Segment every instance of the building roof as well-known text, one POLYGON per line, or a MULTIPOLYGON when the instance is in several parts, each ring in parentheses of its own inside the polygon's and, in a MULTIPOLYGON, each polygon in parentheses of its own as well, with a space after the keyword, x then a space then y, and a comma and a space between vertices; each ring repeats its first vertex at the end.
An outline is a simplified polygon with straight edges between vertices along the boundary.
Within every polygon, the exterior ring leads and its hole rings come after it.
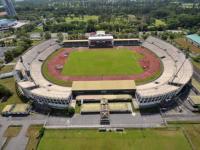
POLYGON ((10 112, 15 113, 24 113, 28 111, 26 110, 30 108, 30 105, 28 104, 16 104, 12 111, 10 112))
POLYGON ((200 105, 200 96, 191 96, 189 97, 193 104, 196 105, 200 105))
POLYGON ((11 111, 11 109, 12 109, 14 105, 12 103, 11 105, 7 105, 3 108, 2 113, 5 113, 11 111))
POLYGON ((200 45, 200 36, 197 34, 190 34, 192 35, 187 35, 186 37, 198 44, 200 45))
POLYGON ((135 82, 134 80, 108 80, 104 81, 73 81, 72 87, 72 91, 90 91, 94 90, 92 91, 99 90, 129 90, 129 89, 131 90, 136 89, 135 82))
POLYGON ((76 97, 76 100, 83 100, 81 99, 86 100, 92 100, 90 99, 95 100, 99 100, 103 99, 112 100, 117 100, 115 99, 119 100, 117 99, 123 100, 132 99, 132 96, 127 94, 120 94, 118 95, 80 95, 76 97))

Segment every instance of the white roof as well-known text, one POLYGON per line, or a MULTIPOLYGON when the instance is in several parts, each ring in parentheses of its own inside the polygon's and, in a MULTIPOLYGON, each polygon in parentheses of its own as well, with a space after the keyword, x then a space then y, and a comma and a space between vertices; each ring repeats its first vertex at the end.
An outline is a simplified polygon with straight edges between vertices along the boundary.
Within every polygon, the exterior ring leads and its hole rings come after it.
POLYGON ((26 89, 27 88, 35 87, 36 86, 34 82, 28 81, 20 81, 22 82, 18 82, 18 85, 21 87, 26 89))
POLYGON ((91 36, 87 39, 90 40, 113 40, 113 36, 109 35, 104 35, 106 36, 91 36))

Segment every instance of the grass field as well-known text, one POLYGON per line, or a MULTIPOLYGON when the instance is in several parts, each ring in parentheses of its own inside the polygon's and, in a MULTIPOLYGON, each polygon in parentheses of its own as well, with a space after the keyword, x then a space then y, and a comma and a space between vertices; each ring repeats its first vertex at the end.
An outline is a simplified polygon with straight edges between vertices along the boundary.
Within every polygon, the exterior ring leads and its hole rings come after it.
POLYGON ((117 75, 128 75, 139 74, 143 72, 143 70, 139 63, 139 61, 142 57, 142 55, 135 52, 127 49, 126 48, 120 49, 113 49, 115 50, 107 49, 98 49, 88 50, 78 51, 74 51, 70 54, 68 59, 63 68, 62 73, 63 75, 72 76, 96 76, 117 75))
POLYGON ((200 135, 200 123, 198 122, 188 122, 182 121, 184 122, 177 122, 171 123, 168 125, 178 127, 182 129, 184 132, 186 137, 190 143, 191 147, 196 150, 200 150, 200 141, 199 143, 200 135))
POLYGON ((63 149, 70 150, 88 150, 92 149, 99 150, 132 150, 130 149, 139 150, 175 150, 179 149, 184 150, 189 150, 190 146, 185 137, 183 133, 180 129, 176 130, 176 129, 172 130, 166 129, 137 129, 127 130, 123 133, 109 132, 105 133, 99 132, 96 130, 77 130, 79 129, 73 130, 66 130, 45 130, 45 133, 39 144, 38 149, 41 150, 65 150, 63 149))

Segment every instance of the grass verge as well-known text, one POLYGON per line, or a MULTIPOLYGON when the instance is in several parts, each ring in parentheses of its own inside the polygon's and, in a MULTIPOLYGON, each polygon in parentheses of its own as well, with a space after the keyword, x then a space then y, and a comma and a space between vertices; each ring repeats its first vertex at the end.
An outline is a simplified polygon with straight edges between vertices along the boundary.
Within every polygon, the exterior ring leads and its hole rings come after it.
POLYGON ((37 150, 37 147, 40 140, 39 136, 39 132, 42 127, 42 125, 32 125, 28 128, 26 136, 29 138, 28 142, 26 146, 26 150, 37 150))

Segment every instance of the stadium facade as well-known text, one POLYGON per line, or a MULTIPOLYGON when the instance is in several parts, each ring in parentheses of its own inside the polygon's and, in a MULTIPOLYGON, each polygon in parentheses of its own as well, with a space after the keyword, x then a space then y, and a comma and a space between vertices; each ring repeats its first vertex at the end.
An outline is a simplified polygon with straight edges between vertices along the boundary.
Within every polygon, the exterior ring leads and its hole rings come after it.
MULTIPOLYGON (((122 94, 128 94, 135 98, 137 103, 138 103, 139 107, 151 107, 155 105, 158 105, 166 101, 173 100, 188 83, 189 83, 193 73, 193 69, 190 62, 181 51, 172 45, 166 42, 154 37, 148 37, 142 44, 142 46, 148 49, 157 55, 160 59, 163 65, 163 71, 159 78, 155 80, 148 83, 142 85, 136 86, 130 82, 123 82, 123 86, 120 80, 118 85, 116 82, 114 87, 113 84, 114 80, 110 83, 103 81, 94 81, 95 83, 90 82, 86 83, 88 81, 74 82, 73 87, 65 87, 54 84, 45 79, 42 74, 41 70, 43 62, 51 54, 61 47, 55 40, 50 40, 43 42, 26 52, 17 63, 15 67, 15 77, 19 93, 27 98, 32 100, 35 103, 53 108, 57 108, 59 109, 66 108, 70 104, 71 100, 77 96, 84 95, 91 95, 122 94), (121 88, 125 87, 125 89, 121 88)), ((73 44, 77 44, 77 41, 69 41, 73 44)), ((135 42, 138 44, 141 42, 135 42)))

